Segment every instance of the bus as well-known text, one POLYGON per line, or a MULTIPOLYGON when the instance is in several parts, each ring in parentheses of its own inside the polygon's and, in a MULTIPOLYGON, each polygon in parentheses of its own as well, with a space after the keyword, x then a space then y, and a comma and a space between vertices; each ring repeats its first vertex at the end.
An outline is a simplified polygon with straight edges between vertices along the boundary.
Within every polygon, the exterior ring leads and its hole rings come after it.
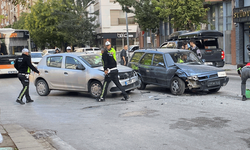
POLYGON ((29 31, 27 30, 18 29, 6 28, 0 28, 0 74, 17 74, 18 72, 14 67, 14 62, 16 58, 20 55, 22 55, 22 49, 24 48, 28 48, 30 51, 30 44, 29 31))

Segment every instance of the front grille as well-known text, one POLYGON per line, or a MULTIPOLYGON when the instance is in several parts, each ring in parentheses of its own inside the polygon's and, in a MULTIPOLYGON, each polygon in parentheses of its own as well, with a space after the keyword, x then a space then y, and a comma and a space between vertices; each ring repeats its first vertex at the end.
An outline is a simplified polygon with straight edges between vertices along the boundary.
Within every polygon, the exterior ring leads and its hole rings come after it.
POLYGON ((199 80, 202 80, 210 78, 217 78, 219 76, 216 74, 212 74, 214 75, 210 75, 199 77, 198 76, 199 80))
POLYGON ((122 80, 127 79, 133 77, 134 77, 134 72, 132 71, 130 72, 122 72, 117 75, 119 75, 119 79, 122 80))
MULTIPOLYGON (((137 81, 133 83, 132 84, 123 86, 124 90, 132 88, 139 85, 139 82, 137 81)), ((121 90, 117 87, 112 87, 110 90, 110 92, 114 92, 119 91, 121 90)))

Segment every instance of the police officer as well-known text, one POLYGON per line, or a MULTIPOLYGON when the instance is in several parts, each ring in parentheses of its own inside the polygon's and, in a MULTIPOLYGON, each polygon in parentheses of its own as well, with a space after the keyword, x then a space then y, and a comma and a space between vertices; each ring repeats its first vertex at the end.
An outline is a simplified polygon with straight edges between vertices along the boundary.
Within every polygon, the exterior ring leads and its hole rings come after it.
POLYGON ((31 58, 29 54, 29 50, 26 48, 25 47, 22 51, 22 55, 15 60, 15 62, 14 66, 18 71, 18 77, 21 82, 23 86, 23 88, 20 93, 16 101, 18 103, 23 104, 21 105, 25 104, 22 100, 25 94, 26 99, 26 103, 33 102, 34 102, 31 98, 29 94, 29 79, 30 69, 31 69, 35 72, 39 74, 40 74, 38 70, 33 66, 31 62, 31 58))
POLYGON ((72 47, 68 46, 67 46, 66 50, 67 48, 67 53, 71 53, 71 48, 72 47))
POLYGON ((103 89, 101 95, 97 100, 100 102, 105 100, 107 93, 107 89, 109 85, 110 82, 113 81, 117 87, 121 90, 124 97, 120 100, 125 100, 125 101, 129 99, 129 98, 127 94, 122 86, 119 81, 118 77, 118 73, 116 59, 115 59, 113 51, 111 49, 111 45, 109 41, 108 41, 105 43, 106 47, 103 53, 102 54, 102 58, 104 69, 105 77, 103 85, 103 89))

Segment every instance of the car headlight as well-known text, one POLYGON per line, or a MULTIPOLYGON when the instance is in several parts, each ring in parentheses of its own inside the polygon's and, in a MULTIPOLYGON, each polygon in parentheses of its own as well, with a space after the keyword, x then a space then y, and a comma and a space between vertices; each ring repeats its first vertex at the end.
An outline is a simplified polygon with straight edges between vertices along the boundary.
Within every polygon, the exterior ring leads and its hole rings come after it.
POLYGON ((194 80, 199 80, 198 77, 199 76, 190 76, 188 77, 187 78, 187 79, 194 80))

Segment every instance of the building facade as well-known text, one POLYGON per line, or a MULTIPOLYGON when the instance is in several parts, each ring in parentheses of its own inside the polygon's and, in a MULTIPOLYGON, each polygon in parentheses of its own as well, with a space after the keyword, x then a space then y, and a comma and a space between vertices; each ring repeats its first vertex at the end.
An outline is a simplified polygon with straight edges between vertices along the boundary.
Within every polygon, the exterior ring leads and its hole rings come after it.
POLYGON ((20 17, 23 11, 24 12, 30 13, 30 7, 35 4, 35 2, 38 0, 27 0, 25 6, 19 5, 21 4, 16 5, 16 6, 11 3, 11 1, 7 0, 1 0, 0 3, 0 7, 1 7, 0 11, 0 15, 4 16, 0 19, 0 28, 3 28, 7 26, 12 24, 18 20, 19 20, 20 17))
POLYGON ((250 45, 250 7, 250 0, 235 0, 235 7, 233 11, 233 19, 235 26, 236 45, 236 62, 237 64, 250 62, 250 51, 248 51, 246 47, 249 43, 250 45))
MULTIPOLYGON (((88 12, 99 12, 99 15, 97 19, 97 23, 100 25, 96 30, 97 38, 97 46, 100 47, 104 46, 104 45, 107 40, 111 42, 112 47, 119 51, 123 49, 124 45, 127 45, 126 20, 126 13, 122 11, 122 9, 119 3, 114 3, 115 0, 97 0, 97 2, 87 9, 89 9, 88 12)), ((128 23, 129 41, 129 45, 138 45, 139 43, 138 39, 136 35, 138 29, 138 25, 135 23, 134 14, 127 13, 128 23)))

